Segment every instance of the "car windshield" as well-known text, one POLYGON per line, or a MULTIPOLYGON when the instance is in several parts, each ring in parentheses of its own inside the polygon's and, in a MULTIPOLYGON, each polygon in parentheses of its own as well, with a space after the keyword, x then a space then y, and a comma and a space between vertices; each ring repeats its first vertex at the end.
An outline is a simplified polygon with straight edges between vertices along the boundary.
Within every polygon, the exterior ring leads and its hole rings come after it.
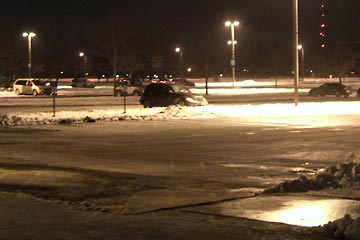
POLYGON ((36 85, 40 86, 41 85, 45 85, 45 82, 44 82, 40 80, 33 80, 33 83, 36 85))
POLYGON ((185 93, 191 93, 190 89, 189 89, 185 87, 180 85, 174 84, 175 85, 171 85, 175 92, 180 93, 178 92, 185 93))

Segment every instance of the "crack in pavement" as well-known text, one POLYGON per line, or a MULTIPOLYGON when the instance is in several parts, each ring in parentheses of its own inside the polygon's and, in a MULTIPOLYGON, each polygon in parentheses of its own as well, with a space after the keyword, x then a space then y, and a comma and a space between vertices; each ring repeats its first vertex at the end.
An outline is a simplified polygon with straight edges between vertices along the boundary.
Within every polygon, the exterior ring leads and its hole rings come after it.
POLYGON ((107 212, 115 212, 123 214, 139 214, 170 209, 176 209, 201 204, 208 204, 219 201, 224 201, 228 199, 235 199, 248 193, 225 191, 227 189, 231 189, 237 186, 210 181, 202 181, 194 179, 180 179, 172 177, 166 177, 148 176, 116 172, 87 169, 75 167, 66 167, 52 166, 44 164, 34 164, 12 163, 0 163, 0 191, 12 193, 22 193, 51 202, 73 205, 82 210, 91 210, 107 212))

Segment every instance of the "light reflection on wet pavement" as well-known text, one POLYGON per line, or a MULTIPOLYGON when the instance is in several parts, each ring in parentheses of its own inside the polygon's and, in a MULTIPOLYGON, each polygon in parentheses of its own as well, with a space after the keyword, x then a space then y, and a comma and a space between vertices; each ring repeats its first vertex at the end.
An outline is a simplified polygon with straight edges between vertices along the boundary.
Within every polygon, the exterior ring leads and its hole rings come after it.
POLYGON ((344 217, 345 214, 350 214, 353 218, 360 217, 360 201, 335 198, 308 196, 256 196, 258 197, 247 198, 233 201, 217 203, 217 204, 192 208, 191 211, 220 215, 253 219, 264 221, 284 223, 286 224, 302 226, 317 226, 326 224, 331 221, 344 217))

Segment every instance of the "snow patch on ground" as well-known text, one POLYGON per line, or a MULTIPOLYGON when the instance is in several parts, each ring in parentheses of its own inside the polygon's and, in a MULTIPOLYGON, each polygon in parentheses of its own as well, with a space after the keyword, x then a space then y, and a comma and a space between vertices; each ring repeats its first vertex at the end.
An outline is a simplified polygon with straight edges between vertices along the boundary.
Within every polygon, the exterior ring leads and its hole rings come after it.
POLYGON ((97 110, 75 111, 66 111, 56 112, 55 115, 51 112, 25 113, 12 113, 0 114, 0 126, 32 125, 53 124, 65 124, 78 123, 102 121, 138 120, 160 120, 179 119, 202 118, 216 117, 216 113, 210 113, 201 107, 168 106, 170 107, 143 109, 139 109, 129 110, 125 113, 118 110, 97 110))
POLYGON ((47 124, 70 123, 76 123, 100 121, 139 120, 160 120, 183 119, 226 117, 231 118, 256 117, 256 121, 265 121, 268 117, 272 122, 271 118, 275 119, 278 123, 290 124, 301 123, 302 125, 317 126, 330 126, 348 124, 350 120, 353 124, 358 122, 358 117, 355 121, 348 118, 344 118, 344 115, 358 116, 360 112, 360 102, 327 102, 323 103, 302 103, 297 106, 293 104, 276 104, 246 105, 211 105, 195 107, 177 106, 146 108, 129 108, 126 113, 118 109, 106 109, 75 111, 64 111, 56 112, 54 117, 52 112, 23 113, 19 112, 15 113, 0 113, 0 126, 25 125, 47 124), (311 117, 323 117, 315 122, 311 117))

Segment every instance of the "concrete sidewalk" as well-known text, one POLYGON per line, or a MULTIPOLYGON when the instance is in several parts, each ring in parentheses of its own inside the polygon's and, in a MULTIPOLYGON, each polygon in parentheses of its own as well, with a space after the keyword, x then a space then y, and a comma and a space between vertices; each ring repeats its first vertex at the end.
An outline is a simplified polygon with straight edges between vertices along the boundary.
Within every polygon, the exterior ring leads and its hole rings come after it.
POLYGON ((313 232, 308 228, 275 223, 258 221, 235 217, 228 217, 210 213, 198 213, 179 209, 158 211, 145 214, 126 214, 106 213, 99 211, 90 211, 80 210, 71 205, 59 204, 52 203, 23 194, 0 193, 0 239, 8 240, 53 239, 150 239, 240 239, 296 240, 312 240, 326 239, 313 232))

